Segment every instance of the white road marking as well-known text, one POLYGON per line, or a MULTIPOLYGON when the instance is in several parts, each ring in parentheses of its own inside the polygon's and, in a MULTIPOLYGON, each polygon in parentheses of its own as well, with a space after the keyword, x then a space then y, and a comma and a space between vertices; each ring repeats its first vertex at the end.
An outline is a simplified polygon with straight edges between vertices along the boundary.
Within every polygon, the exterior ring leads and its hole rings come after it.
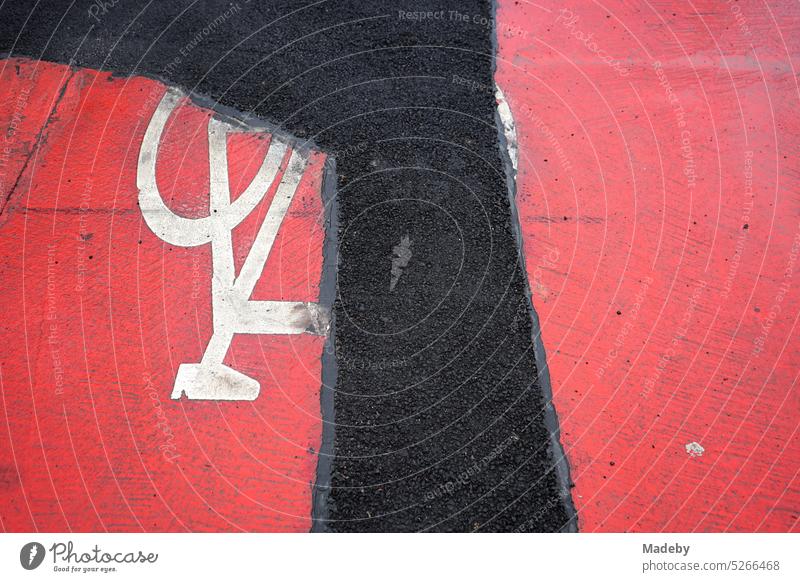
POLYGON ((228 177, 227 135, 235 128, 213 117, 208 126, 210 182, 210 210, 208 218, 191 219, 175 214, 165 204, 158 189, 155 170, 159 144, 166 124, 172 112, 183 97, 182 93, 171 89, 164 95, 147 128, 139 154, 137 180, 140 207, 145 221, 154 234, 169 244, 190 247, 211 243, 212 247, 212 271, 211 282, 213 333, 200 363, 180 364, 171 397, 178 400, 183 393, 191 400, 254 400, 261 390, 258 381, 222 364, 234 334, 292 334, 309 333, 324 335, 329 331, 330 313, 316 303, 283 301, 252 301, 250 296, 262 272, 280 227, 291 203, 308 161, 299 151, 292 151, 288 164, 251 248, 236 278, 232 242, 232 231, 263 199, 277 175, 288 146, 274 135, 261 167, 242 195, 232 202, 228 177))

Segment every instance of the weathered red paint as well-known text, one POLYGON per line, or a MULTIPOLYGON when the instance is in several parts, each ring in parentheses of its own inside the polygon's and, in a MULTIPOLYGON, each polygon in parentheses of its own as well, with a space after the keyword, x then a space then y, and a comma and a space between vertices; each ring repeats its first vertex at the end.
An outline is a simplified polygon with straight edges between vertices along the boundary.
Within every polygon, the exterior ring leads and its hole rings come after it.
POLYGON ((798 10, 796 3, 674 2, 563 5, 547 0, 540 2, 499 2, 497 19, 499 46, 497 80, 512 106, 520 145, 517 199, 533 301, 540 317, 564 443, 570 463, 582 531, 796 531, 800 509, 800 464, 797 320, 800 309, 800 236, 797 147, 799 94, 795 68, 800 42, 798 10), (684 446, 697 441, 705 450, 703 456, 691 457, 684 446))
MULTIPOLYGON (((0 63, 0 125, 14 130, 5 132, 1 195, 6 203, 0 218, 1 294, 3 305, 0 419, 0 503, 4 530, 73 531, 308 531, 311 523, 311 496, 321 438, 320 401, 322 336, 236 336, 225 363, 261 381, 261 395, 253 402, 170 401, 169 397, 179 363, 198 361, 211 334, 209 247, 183 248, 165 244, 145 226, 137 204, 136 172, 139 149, 147 124, 166 87, 145 78, 119 79, 109 74, 14 58, 0 63)), ((319 301, 323 235, 321 185, 324 156, 315 152, 272 250, 253 299, 319 301)), ((208 162, 206 125, 211 113, 186 101, 171 119, 162 141, 156 173, 162 193, 172 209, 189 217, 208 212, 208 162)), ((269 139, 264 135, 232 135, 228 144, 232 190, 238 195, 258 168, 269 139)), ((271 198, 272 192, 234 234, 235 252, 240 265, 271 198)))

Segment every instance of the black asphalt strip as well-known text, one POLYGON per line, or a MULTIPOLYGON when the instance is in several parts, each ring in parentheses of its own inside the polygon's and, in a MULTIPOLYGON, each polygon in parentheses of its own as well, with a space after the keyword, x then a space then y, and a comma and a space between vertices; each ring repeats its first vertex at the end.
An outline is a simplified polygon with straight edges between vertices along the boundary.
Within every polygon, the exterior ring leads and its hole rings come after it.
POLYGON ((575 518, 564 471, 557 471, 554 416, 548 416, 537 372, 533 325, 525 276, 520 261, 496 123, 493 90, 493 10, 491 2, 471 0, 438 3, 347 0, 312 2, 183 1, 151 2, 79 1, 5 2, 0 9, 0 52, 160 79, 272 123, 314 143, 336 158, 338 219, 338 272, 333 349, 337 369, 325 377, 337 380, 325 435, 333 437, 333 458, 323 459, 315 502, 316 531, 574 531, 575 518))

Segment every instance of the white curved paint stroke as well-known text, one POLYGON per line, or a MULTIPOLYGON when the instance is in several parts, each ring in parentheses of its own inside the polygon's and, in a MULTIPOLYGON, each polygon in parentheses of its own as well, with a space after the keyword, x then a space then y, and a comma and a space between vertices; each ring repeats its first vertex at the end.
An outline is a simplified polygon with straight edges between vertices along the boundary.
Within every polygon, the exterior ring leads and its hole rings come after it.
POLYGON ((208 125, 210 184, 209 216, 197 219, 180 216, 166 206, 156 184, 156 163, 160 141, 169 117, 184 95, 171 88, 164 95, 150 121, 143 140, 138 159, 137 182, 141 212, 150 230, 167 243, 187 247, 212 244, 212 267, 211 284, 213 333, 200 363, 181 363, 170 398, 178 399, 183 395, 192 400, 254 400, 260 392, 260 382, 225 365, 223 361, 235 334, 327 334, 330 320, 329 311, 316 303, 284 301, 252 301, 250 297, 266 263, 279 229, 291 203, 308 161, 299 151, 292 151, 288 164, 251 248, 237 277, 235 273, 232 239, 232 232, 261 202, 277 176, 289 145, 275 136, 271 139, 268 151, 257 173, 242 195, 232 203, 228 178, 227 136, 234 128, 226 122, 212 117, 208 125))

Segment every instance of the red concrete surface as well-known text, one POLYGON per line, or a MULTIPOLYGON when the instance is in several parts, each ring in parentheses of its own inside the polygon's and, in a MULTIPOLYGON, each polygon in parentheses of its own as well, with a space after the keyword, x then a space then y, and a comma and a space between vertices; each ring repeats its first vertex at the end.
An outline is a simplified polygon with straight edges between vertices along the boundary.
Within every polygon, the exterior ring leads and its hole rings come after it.
POLYGON ((794 2, 671 2, 559 3, 547 0, 498 3, 498 82, 510 102, 519 136, 520 152, 517 201, 534 304, 540 317, 560 424, 575 486, 573 492, 582 531, 796 531, 800 512, 800 405, 797 321, 800 310, 800 227, 797 64, 800 45, 800 10, 794 2), (685 446, 697 442, 704 448, 703 456, 691 456, 685 446))
MULTIPOLYGON (((0 192, 4 205, 0 221, 0 295, 2 303, 0 382, 0 521, 4 531, 308 531, 311 524, 311 496, 321 438, 320 401, 322 336, 236 335, 225 363, 261 382, 261 395, 253 402, 174 401, 169 398, 179 363, 198 361, 211 334, 210 247, 177 248, 158 239, 145 224, 137 204, 136 169, 143 133, 166 87, 144 78, 119 79, 105 73, 16 59, 0 62, 0 124, 3 128, 0 192)), ((252 298, 318 301, 324 232, 321 187, 323 154, 313 155, 252 298)), ((159 154, 157 177, 164 199, 176 213, 197 217, 208 211, 208 148, 206 128, 211 112, 185 102, 169 121, 159 154)), ((267 134, 231 136, 228 148, 233 196, 241 192, 259 167, 269 139, 267 134)), ((233 233, 238 264, 242 263, 273 193, 233 233)))

